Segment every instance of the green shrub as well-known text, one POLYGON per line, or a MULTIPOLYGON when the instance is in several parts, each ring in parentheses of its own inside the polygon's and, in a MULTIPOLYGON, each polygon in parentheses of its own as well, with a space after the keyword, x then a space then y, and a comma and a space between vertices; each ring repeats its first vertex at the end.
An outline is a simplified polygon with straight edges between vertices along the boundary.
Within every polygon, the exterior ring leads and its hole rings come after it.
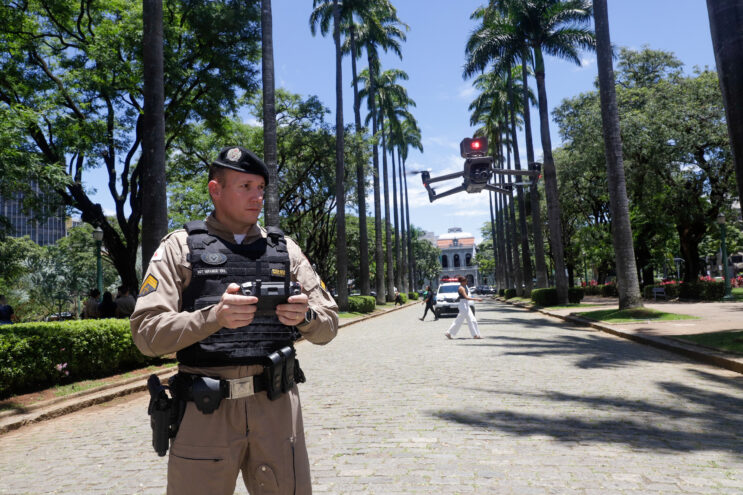
POLYGON ((506 300, 517 296, 517 290, 514 288, 508 288, 510 289, 505 289, 505 293, 504 296, 506 300))
POLYGON ((375 308, 376 304, 376 299, 372 296, 349 296, 349 309, 351 312, 368 313, 373 312, 375 308))
POLYGON ((556 288, 550 287, 552 288, 546 288, 536 289, 532 290, 531 294, 531 298, 533 302, 537 305, 542 306, 552 306, 556 305, 558 301, 556 288))
POLYGON ((419 299, 420 295, 416 292, 412 291, 408 293, 408 298, 411 300, 415 300, 419 299))
POLYGON ((505 289, 501 289, 503 288, 499 289, 498 294, 501 298, 502 297, 505 295, 505 289))
POLYGON ((408 295, 404 293, 399 293, 402 303, 403 304, 407 303, 408 299, 408 295))
POLYGON ((612 283, 608 283, 610 284, 606 284, 602 285, 600 290, 601 292, 601 296, 606 297, 618 297, 618 293, 616 284, 612 283))
POLYGON ((587 295, 601 295, 601 287, 603 286, 595 285, 587 285, 584 289, 584 294, 587 295))
POLYGON ((80 320, 57 322, 36 322, 2 326, 0 332, 0 397, 44 388, 66 382, 103 377, 158 361, 158 359, 145 356, 135 347, 132 341, 129 320, 119 319, 80 320))
POLYGON ((570 287, 568 290, 568 302, 578 304, 584 297, 584 289, 580 287, 570 287))
POLYGON ((724 282, 706 281, 699 280, 701 281, 690 283, 681 283, 679 286, 679 298, 690 300, 699 300, 710 301, 721 300, 724 295, 724 282))

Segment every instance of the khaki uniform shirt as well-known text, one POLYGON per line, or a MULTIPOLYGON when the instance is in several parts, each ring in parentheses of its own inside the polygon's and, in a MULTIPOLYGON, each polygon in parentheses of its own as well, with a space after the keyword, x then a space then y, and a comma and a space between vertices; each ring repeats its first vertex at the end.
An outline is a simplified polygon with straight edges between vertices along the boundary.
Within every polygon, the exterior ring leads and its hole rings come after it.
MULTIPOLYGON (((130 321, 134 343, 144 355, 159 356, 175 352, 207 337, 220 329, 213 306, 189 312, 182 310, 182 296, 191 279, 191 267, 188 261, 187 231, 181 229, 168 234, 163 240, 151 260, 130 321)), ((288 252, 290 260, 291 280, 301 283, 303 293, 308 295, 310 308, 317 314, 316 320, 296 326, 302 336, 314 344, 324 344, 336 337, 338 326, 338 306, 328 292, 322 287, 320 279, 299 247, 293 240, 286 238, 288 252)), ((212 213, 206 220, 208 232, 228 242, 235 243, 234 235, 218 222, 212 213)), ((266 236, 266 230, 256 224, 245 237, 242 244, 248 244, 266 236)), ((255 369, 250 372, 211 368, 211 372, 216 372, 227 379, 256 373, 255 369)), ((197 372, 194 368, 180 367, 186 371, 197 372)))

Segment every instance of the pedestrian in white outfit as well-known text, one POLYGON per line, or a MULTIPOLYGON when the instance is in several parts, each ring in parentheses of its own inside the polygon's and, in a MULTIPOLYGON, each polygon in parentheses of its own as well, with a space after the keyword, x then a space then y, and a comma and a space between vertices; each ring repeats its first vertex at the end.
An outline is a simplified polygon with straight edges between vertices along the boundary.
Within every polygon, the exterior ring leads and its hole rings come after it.
POLYGON ((473 338, 478 339, 482 338, 480 334, 476 319, 469 306, 468 300, 482 301, 484 299, 478 298, 473 298, 469 296, 466 286, 467 280, 463 275, 457 278, 461 285, 458 289, 459 298, 458 301, 458 314, 455 320, 445 334, 446 337, 450 339, 456 335, 465 319, 467 320, 470 332, 473 338))

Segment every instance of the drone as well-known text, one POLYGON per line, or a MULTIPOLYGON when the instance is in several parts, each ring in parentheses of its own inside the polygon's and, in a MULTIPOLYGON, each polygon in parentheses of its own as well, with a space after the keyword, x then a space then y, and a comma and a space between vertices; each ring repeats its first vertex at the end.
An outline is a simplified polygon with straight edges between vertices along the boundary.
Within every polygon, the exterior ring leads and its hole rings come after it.
POLYGON ((477 193, 486 190, 511 196, 512 192, 512 186, 530 186, 535 184, 541 173, 539 164, 535 164, 536 170, 504 170, 496 168, 493 156, 487 156, 488 146, 487 136, 477 138, 464 138, 460 144, 460 154, 465 159, 463 171, 432 178, 429 171, 421 171, 422 182, 428 193, 430 202, 454 194, 464 191, 468 193, 477 193), (531 182, 526 182, 507 184, 500 187, 489 183, 494 174, 505 175, 515 175, 528 176, 533 178, 531 182), (437 193, 431 186, 432 183, 455 179, 462 176, 463 180, 461 185, 446 191, 437 193))

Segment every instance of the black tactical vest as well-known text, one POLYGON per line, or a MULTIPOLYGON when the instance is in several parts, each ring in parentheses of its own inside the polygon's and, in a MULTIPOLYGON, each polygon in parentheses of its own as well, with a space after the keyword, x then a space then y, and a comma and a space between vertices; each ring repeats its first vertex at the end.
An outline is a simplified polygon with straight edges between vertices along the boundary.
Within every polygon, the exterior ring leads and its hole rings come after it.
MULTIPOLYGON (((239 284, 260 280, 264 282, 284 282, 285 294, 289 294, 290 272, 290 261, 284 236, 279 228, 267 227, 268 236, 249 244, 232 244, 208 233, 205 221, 194 221, 186 224, 185 228, 188 233, 189 261, 192 267, 192 277, 190 285, 184 290, 182 310, 194 311, 219 302, 228 285, 233 282, 239 284)), ((233 365, 266 364, 266 357, 274 351, 293 344, 299 335, 295 327, 284 326, 274 313, 268 315, 256 315, 250 325, 234 329, 223 328, 208 337, 177 352, 177 360, 186 365, 203 367, 233 365)))

